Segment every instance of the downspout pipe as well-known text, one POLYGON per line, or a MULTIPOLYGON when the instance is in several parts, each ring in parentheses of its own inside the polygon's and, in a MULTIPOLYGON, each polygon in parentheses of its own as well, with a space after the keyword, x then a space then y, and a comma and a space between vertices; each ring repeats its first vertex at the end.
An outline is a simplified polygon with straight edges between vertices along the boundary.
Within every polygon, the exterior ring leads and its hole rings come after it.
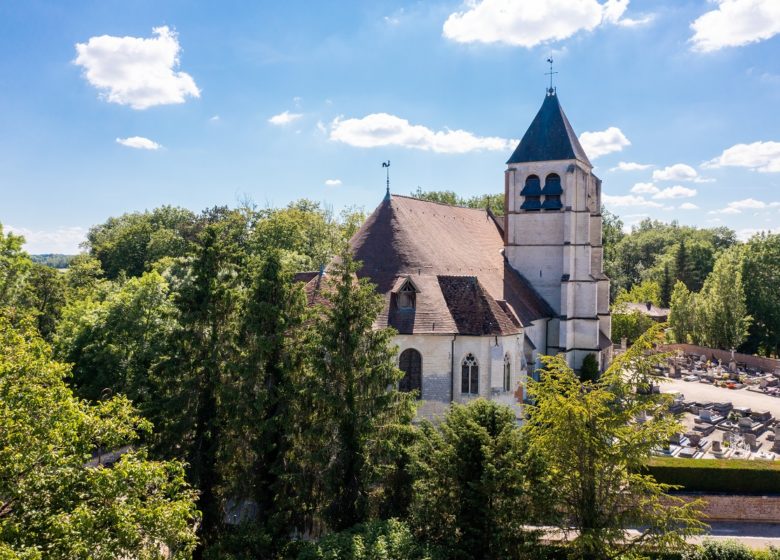
POLYGON ((451 377, 450 390, 451 394, 450 403, 454 402, 455 373, 454 364, 454 344, 458 334, 454 334, 451 343, 451 377))

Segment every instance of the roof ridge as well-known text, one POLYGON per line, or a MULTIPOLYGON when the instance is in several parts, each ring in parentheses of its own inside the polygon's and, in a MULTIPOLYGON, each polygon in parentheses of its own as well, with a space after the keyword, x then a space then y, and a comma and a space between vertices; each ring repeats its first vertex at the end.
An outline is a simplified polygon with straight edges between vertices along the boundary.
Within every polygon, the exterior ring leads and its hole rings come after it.
POLYGON ((466 206, 445 203, 443 202, 434 201, 418 198, 413 196, 397 194, 391 194, 391 197, 395 197, 418 201, 424 203, 434 204, 451 208, 456 208, 469 210, 473 210, 482 212, 486 212, 488 208, 474 208, 466 206))

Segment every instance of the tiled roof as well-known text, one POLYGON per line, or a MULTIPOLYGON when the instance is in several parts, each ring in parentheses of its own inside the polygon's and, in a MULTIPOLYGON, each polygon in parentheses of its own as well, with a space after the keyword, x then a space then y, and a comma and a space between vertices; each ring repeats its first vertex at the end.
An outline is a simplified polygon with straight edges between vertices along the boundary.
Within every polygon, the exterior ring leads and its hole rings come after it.
POLYGON ((590 165, 589 160, 563 110, 555 93, 548 93, 540 109, 517 147, 506 164, 542 161, 576 159, 590 165))
MULTIPOLYGON (((464 208, 394 195, 379 205, 350 242, 355 258, 363 263, 358 276, 371 278, 385 298, 385 307, 378 320, 378 324, 392 326, 402 333, 510 334, 519 332, 519 327, 540 318, 554 316, 553 310, 522 276, 509 265, 504 258, 502 233, 497 223, 486 210, 464 208), (418 290, 415 310, 398 309, 394 301, 393 289, 401 285, 400 278, 411 277, 418 290)), ((310 293, 316 279, 312 279, 307 287, 310 293)))

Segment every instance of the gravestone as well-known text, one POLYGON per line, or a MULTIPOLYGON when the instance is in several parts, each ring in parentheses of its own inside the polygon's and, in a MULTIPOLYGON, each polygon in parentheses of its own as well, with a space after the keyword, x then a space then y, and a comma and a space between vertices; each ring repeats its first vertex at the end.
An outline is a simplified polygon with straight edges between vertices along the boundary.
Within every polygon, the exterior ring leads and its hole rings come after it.
POLYGON ((755 450, 756 446, 756 435, 752 433, 747 433, 749 434, 745 434, 744 439, 745 443, 750 446, 750 450, 755 450))
POLYGON ((715 453, 721 453, 721 441, 715 440, 712 444, 712 452, 715 453))
POLYGON ((774 429, 775 438, 773 448, 772 446, 772 451, 778 453, 780 453, 780 424, 777 424, 774 429))
POLYGON ((703 436, 699 433, 693 432, 689 432, 685 435, 688 437, 691 446, 698 447, 702 437, 703 436))

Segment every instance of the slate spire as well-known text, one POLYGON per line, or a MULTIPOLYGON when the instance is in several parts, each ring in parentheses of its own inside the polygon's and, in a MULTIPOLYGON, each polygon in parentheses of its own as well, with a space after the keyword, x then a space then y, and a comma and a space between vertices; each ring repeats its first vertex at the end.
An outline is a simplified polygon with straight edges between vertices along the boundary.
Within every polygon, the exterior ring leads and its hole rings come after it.
POLYGON ((577 159, 590 166, 591 165, 559 102, 555 90, 550 89, 547 94, 541 107, 507 164, 558 160, 577 159))

